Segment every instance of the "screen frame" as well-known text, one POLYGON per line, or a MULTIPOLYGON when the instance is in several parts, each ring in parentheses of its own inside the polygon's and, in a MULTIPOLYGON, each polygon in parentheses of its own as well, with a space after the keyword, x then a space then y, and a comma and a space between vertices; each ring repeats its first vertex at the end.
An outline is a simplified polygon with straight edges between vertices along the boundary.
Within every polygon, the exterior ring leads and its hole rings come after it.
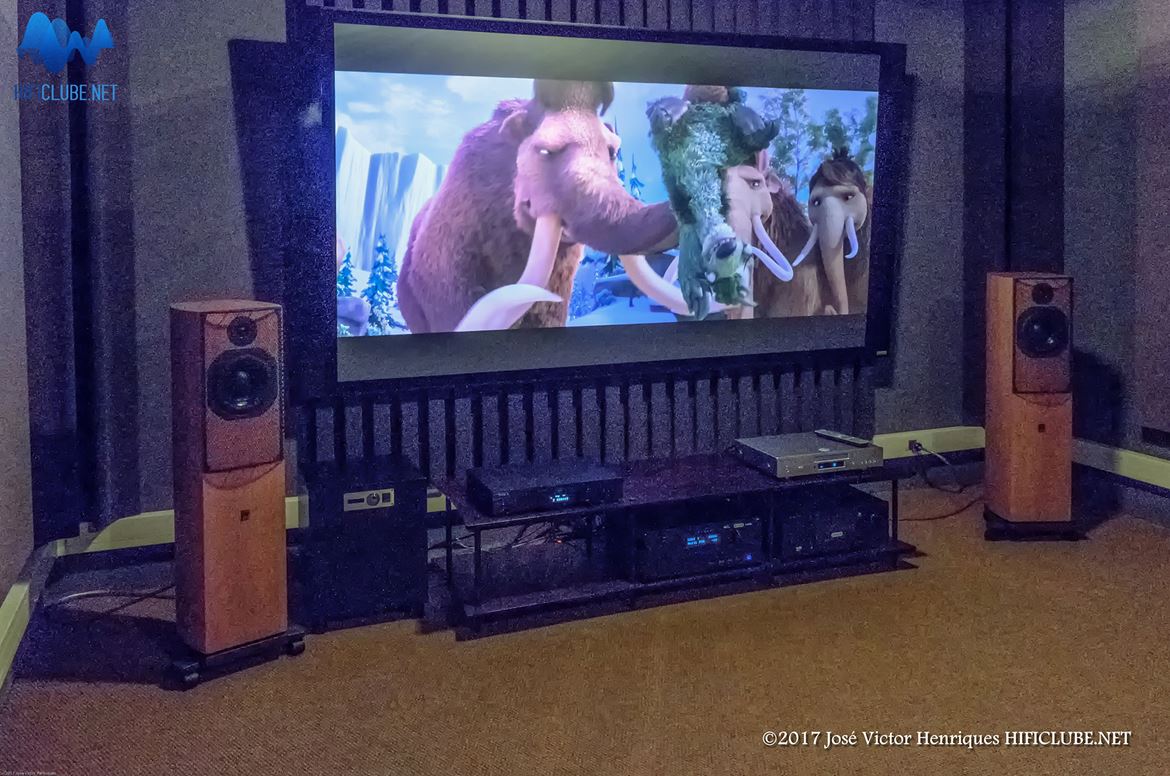
MULTIPOLYGON (((779 362, 836 355, 845 358, 863 357, 871 363, 889 356, 893 346, 893 312, 907 184, 906 135, 909 87, 905 70, 906 48, 903 44, 810 39, 719 33, 669 31, 553 22, 318 8, 290 0, 289 33, 295 73, 286 163, 293 183, 285 195, 290 221, 284 241, 286 289, 298 289, 285 295, 291 399, 303 402, 396 389, 409 389, 440 385, 488 385, 533 378, 606 377, 737 363, 779 362), (805 348, 772 351, 750 355, 671 356, 656 361, 615 361, 603 364, 544 368, 523 366, 491 371, 465 371, 423 376, 393 376, 341 381, 338 375, 339 339, 336 334, 335 251, 336 208, 334 98, 334 24, 357 24, 447 30, 765 49, 867 54, 879 57, 879 98, 875 180, 880 181, 880 206, 876 207, 871 236, 870 288, 863 345, 812 350, 805 348)), ((388 335, 387 340, 414 335, 388 335)))

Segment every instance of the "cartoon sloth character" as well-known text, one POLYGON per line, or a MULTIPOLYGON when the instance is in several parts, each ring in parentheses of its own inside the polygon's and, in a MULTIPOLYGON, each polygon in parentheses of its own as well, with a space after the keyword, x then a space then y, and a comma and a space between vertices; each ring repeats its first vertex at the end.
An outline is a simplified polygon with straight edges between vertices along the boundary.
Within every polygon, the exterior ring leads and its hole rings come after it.
POLYGON ((769 255, 739 238, 727 221, 728 199, 724 186, 728 169, 753 162, 766 150, 780 129, 777 120, 765 121, 746 104, 747 91, 736 87, 689 85, 682 98, 664 97, 650 103, 647 110, 652 144, 660 159, 664 183, 679 226, 679 284, 690 315, 701 320, 710 312, 712 300, 728 306, 752 305, 748 268, 751 256, 758 256, 782 281, 792 277, 791 264, 782 256, 769 255))

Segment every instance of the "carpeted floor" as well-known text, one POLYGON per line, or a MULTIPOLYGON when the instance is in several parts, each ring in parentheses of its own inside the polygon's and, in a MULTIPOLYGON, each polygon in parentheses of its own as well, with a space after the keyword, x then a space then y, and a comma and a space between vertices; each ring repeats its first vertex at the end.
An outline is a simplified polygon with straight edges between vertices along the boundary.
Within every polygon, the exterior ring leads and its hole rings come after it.
MULTIPOLYGON (((1097 528, 1089 541, 1071 544, 984 544, 977 507, 952 520, 906 524, 903 534, 925 553, 911 570, 690 602, 458 643, 450 632, 421 633, 412 621, 357 628, 311 638, 304 656, 276 661, 181 694, 157 687, 168 623, 149 614, 166 608, 155 601, 100 621, 61 611, 38 618, 25 644, 14 685, 0 714, 0 773, 36 771, 75 776, 290 774, 388 775, 569 774, 947 774, 1149 776, 1170 774, 1170 531, 1137 519, 1117 518, 1097 528), (952 747, 764 747, 761 736, 768 731, 800 731, 1003 734, 1007 730, 1132 730, 1128 748, 952 747)), ((906 517, 944 512, 957 498, 921 490, 906 497, 906 517)))

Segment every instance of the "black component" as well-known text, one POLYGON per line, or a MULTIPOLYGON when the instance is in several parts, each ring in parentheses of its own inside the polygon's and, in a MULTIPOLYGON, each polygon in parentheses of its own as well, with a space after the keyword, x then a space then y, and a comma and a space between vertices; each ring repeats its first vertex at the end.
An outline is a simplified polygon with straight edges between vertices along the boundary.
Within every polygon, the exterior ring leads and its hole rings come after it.
POLYGON ((628 518, 637 520, 638 529, 634 538, 633 553, 622 552, 622 533, 629 528, 626 520, 607 524, 611 567, 618 575, 646 582, 760 565, 766 561, 763 531, 766 508, 764 500, 747 498, 701 499, 690 504, 663 506, 640 510, 628 518), (632 570, 626 565, 632 560, 632 570))
POLYGON ((738 244, 738 240, 732 237, 728 237, 718 242, 715 247, 715 255, 717 259, 725 259, 734 253, 738 244))
POLYGON ((774 521, 774 553, 778 559, 787 560, 845 553, 878 546, 889 540, 888 518, 889 506, 885 500, 846 485, 795 490, 778 501, 774 521))
POLYGON ((217 652, 205 655, 184 646, 184 655, 172 661, 169 667, 167 679, 178 689, 187 690, 197 686, 206 678, 223 675, 277 657, 282 652, 290 657, 303 654, 305 631, 293 624, 285 632, 217 652))
POLYGON ((488 515, 502 515, 612 503, 621 500, 623 479, 620 470, 585 460, 563 460, 547 463, 517 464, 469 470, 467 477, 467 494, 477 509, 488 515))
POLYGON ((225 351, 214 359, 207 371, 207 399, 209 408, 223 420, 235 420, 258 417, 272 407, 276 400, 279 383, 278 364, 271 354, 259 348, 225 351))
POLYGON ((1017 320, 1017 342, 1021 351, 1030 358, 1046 358, 1058 356, 1065 352, 1069 343, 1069 321, 1067 315, 1061 309, 1054 307, 1032 307, 1024 311, 1017 320))
POLYGON ((1078 541, 1087 538, 1073 520, 1065 521, 1023 522, 1006 520, 988 508, 984 508, 985 530, 985 541, 1078 541))
POLYGON ((427 538, 426 534, 427 480, 417 469, 398 459, 382 457, 340 466, 331 462, 305 468, 304 476, 309 497, 310 526, 304 531, 302 544, 291 563, 294 612, 316 633, 334 624, 399 616, 421 617, 427 589, 427 538), (348 496, 372 491, 376 498, 348 496))
POLYGON ((255 341, 257 334, 257 326, 255 320, 245 315, 241 315, 233 319, 227 329, 229 341, 233 344, 239 347, 244 347, 250 345, 255 341))
POLYGON ((813 433, 817 436, 846 444, 854 447, 865 448, 874 445, 872 441, 833 430, 823 429, 816 429, 813 433))

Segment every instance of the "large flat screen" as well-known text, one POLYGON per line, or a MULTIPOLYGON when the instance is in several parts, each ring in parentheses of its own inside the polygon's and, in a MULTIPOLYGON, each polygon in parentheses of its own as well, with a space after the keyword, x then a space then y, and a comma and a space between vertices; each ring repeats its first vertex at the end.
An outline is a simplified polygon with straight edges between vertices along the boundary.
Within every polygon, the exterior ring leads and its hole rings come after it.
POLYGON ((368 380, 859 347, 866 345, 872 269, 890 262, 874 239, 885 150, 879 126, 890 115, 881 86, 880 54, 726 46, 338 23, 334 28, 333 121, 335 145, 336 287, 339 380, 368 380))

